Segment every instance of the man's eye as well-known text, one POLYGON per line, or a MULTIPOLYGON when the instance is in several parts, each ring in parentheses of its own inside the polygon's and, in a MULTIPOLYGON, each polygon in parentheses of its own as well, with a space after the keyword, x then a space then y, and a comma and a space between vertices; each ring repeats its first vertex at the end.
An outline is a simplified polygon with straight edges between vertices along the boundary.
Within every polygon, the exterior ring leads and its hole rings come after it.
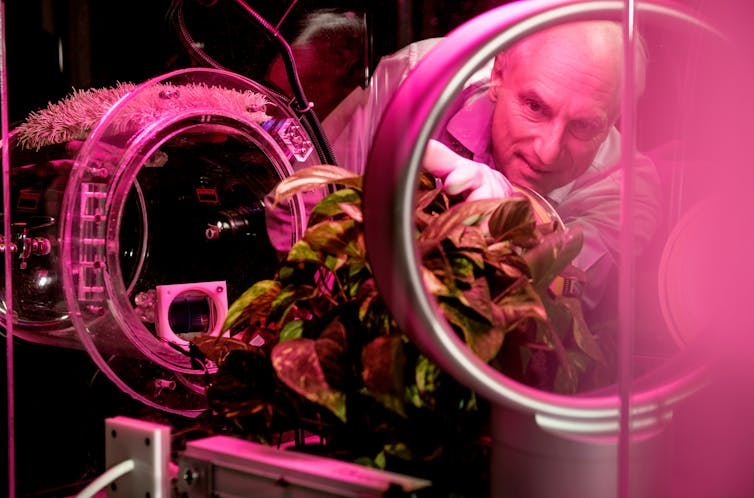
POLYGON ((542 113, 544 108, 544 107, 541 102, 538 101, 533 99, 527 99, 523 102, 527 109, 535 113, 542 113))
POLYGON ((578 120, 571 122, 569 126, 572 134, 580 139, 590 139, 600 134, 602 127, 595 122, 578 120))

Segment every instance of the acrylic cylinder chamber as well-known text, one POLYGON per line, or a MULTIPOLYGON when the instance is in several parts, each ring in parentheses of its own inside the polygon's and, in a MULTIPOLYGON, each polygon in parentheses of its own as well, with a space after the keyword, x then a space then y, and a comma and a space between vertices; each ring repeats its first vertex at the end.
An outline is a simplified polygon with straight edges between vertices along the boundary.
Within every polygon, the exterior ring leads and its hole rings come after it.
MULTIPOLYGON (((288 207, 288 217, 270 231, 266 195, 296 168, 321 162, 305 126, 281 98, 256 82, 224 70, 186 68, 137 85, 77 93, 58 104, 53 113, 37 112, 11 134, 11 215, 13 259, 12 268, 12 316, 14 336, 40 344, 86 349, 99 368, 122 390, 146 405, 192 417, 206 409, 206 372, 215 366, 191 356, 187 343, 191 335, 217 333, 230 303, 255 281, 275 275, 279 249, 297 240, 305 226, 303 201, 297 196, 288 207)), ((7 303, 3 302, 3 319, 7 320, 7 303)))

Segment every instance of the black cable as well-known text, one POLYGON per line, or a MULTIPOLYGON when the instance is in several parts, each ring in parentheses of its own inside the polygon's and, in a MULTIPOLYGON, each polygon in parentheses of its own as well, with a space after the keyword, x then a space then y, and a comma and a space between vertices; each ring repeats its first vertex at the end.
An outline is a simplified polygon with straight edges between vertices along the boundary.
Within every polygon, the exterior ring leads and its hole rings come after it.
POLYGON ((280 19, 275 27, 275 30, 278 31, 283 23, 287 18, 296 4, 298 0, 293 0, 280 19))
MULTIPOLYGON (((308 131, 314 138, 314 146, 322 163, 327 164, 338 165, 330 143, 323 130, 320 121, 313 109, 313 104, 307 100, 300 81, 290 46, 275 27, 270 24, 243 0, 234 0, 260 27, 266 31, 277 44, 285 66, 287 76, 293 92, 294 104, 292 108, 302 120, 308 131)), ((185 25, 182 8, 183 0, 174 0, 171 6, 169 14, 177 23, 179 35, 185 48, 209 66, 218 69, 226 69, 197 46, 185 25)))
POLYGON ((328 140, 322 129, 321 123, 313 110, 313 104, 307 100, 300 82, 290 46, 278 31, 263 18, 243 0, 235 0, 260 26, 272 36, 273 40, 277 42, 286 68, 286 72, 298 107, 293 109, 300 114, 310 128, 310 132, 314 135, 316 148, 321 161, 327 164, 337 165, 334 153, 328 140))
POLYGON ((210 67, 217 69, 226 69, 198 47, 198 46, 191 36, 185 24, 183 13, 183 0, 173 0, 167 16, 176 22, 181 43, 190 53, 197 57, 205 64, 210 67))

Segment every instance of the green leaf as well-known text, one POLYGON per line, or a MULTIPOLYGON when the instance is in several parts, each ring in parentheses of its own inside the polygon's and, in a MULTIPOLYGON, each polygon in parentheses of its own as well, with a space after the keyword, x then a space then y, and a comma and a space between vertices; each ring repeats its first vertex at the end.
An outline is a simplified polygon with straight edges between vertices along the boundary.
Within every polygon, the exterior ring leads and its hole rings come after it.
POLYGON ((494 266, 511 280, 511 281, 524 280, 528 281, 530 277, 530 270, 524 259, 517 257, 507 257, 497 262, 489 261, 487 262, 494 266))
POLYGON ((479 267, 471 259, 459 254, 450 254, 448 257, 454 279, 459 282, 464 283, 470 286, 474 284, 477 280, 475 273, 475 270, 479 267))
POLYGON ((256 311, 266 309, 271 301, 275 298, 280 291, 281 287, 280 282, 273 280, 263 280, 254 284, 233 302, 229 308, 222 329, 224 331, 230 330, 234 325, 242 319, 251 317, 256 311))
POLYGON ((403 442, 397 442, 399 443, 386 444, 384 447, 384 452, 389 455, 397 457, 403 460, 409 461, 413 458, 413 454, 409 447, 403 442))
POLYGON ((332 165, 319 165, 304 168, 295 172, 284 179, 277 185, 273 192, 273 207, 296 194, 313 190, 326 186, 337 184, 348 186, 361 190, 362 176, 356 174, 344 168, 332 165))
POLYGON ((576 370, 573 365, 577 364, 574 352, 567 352, 565 361, 560 363, 557 369, 553 383, 553 391, 563 394, 573 394, 577 392, 578 388, 578 378, 576 370))
POLYGON ((544 338, 547 344, 551 345, 557 357, 558 361, 559 375, 565 376, 560 380, 568 384, 578 382, 576 369, 569 361, 569 353, 561 336, 569 332, 571 324, 560 320, 553 322, 552 318, 558 308, 551 300, 544 300, 544 301, 550 321, 542 321, 538 323, 538 331, 544 338), (554 323, 561 324, 560 328, 556 328, 554 323))
POLYGON ((361 195, 357 190, 350 188, 345 188, 336 191, 318 202, 311 211, 309 220, 309 224, 312 225, 324 220, 343 214, 349 216, 357 221, 361 221, 360 209, 361 201, 361 195))
POLYGON ((423 266, 420 268, 424 285, 428 292, 435 296, 448 296, 455 295, 455 293, 451 294, 450 290, 443 280, 438 277, 437 273, 423 266))
POLYGON ((251 348, 247 343, 239 340, 222 336, 218 337, 203 334, 192 338, 191 342, 209 359, 219 365, 228 353, 235 350, 247 350, 251 348))
POLYGON ((490 324, 498 326, 503 324, 495 322, 495 315, 493 311, 493 305, 486 279, 478 278, 471 281, 471 287, 461 292, 459 297, 461 302, 466 306, 472 309, 478 314, 485 318, 490 324))
POLYGON ((378 469, 385 469, 387 464, 385 451, 383 451, 385 450, 381 451, 376 455, 374 459, 374 463, 378 469))
POLYGON ((368 390, 365 390, 365 394, 369 395, 379 402, 382 406, 395 413, 403 417, 407 417, 404 398, 406 394, 402 392, 401 395, 381 393, 374 393, 368 390))
POLYGON ((282 265, 279 270, 277 277, 279 281, 284 282, 293 279, 297 273, 297 269, 295 265, 282 265))
POLYGON ((329 254, 326 256, 324 265, 329 271, 335 272, 346 264, 348 260, 348 256, 342 252, 337 254, 329 254))
POLYGON ((393 410, 405 417, 405 409, 403 405, 403 400, 405 384, 404 379, 404 370, 406 362, 402 338, 398 336, 380 336, 364 346, 361 353, 362 377, 364 384, 371 394, 388 408, 393 410))
POLYGON ((515 294, 505 296, 501 299, 496 301, 496 309, 500 311, 504 317, 502 321, 509 324, 515 324, 527 319, 533 319, 541 321, 548 321, 548 314, 540 294, 535 291, 533 287, 527 285, 521 289, 521 291, 515 294))
POLYGON ((498 353, 503 343, 504 333, 501 329, 492 327, 490 322, 471 308, 461 305, 457 300, 440 300, 440 308, 448 321, 460 330, 466 343, 477 356, 485 362, 492 360, 498 353))
POLYGON ((350 367, 351 361, 348 357, 347 352, 347 335, 344 325, 337 319, 328 324, 315 341, 315 347, 321 368, 329 385, 336 389, 342 390, 347 389, 352 382, 351 376, 353 375, 350 367))
POLYGON ((353 237, 349 240, 344 249, 345 254, 353 258, 366 262, 366 249, 363 232, 361 229, 361 225, 357 225, 353 233, 352 232, 353 237))
POLYGON ((342 421, 346 422, 346 397, 343 392, 333 389, 327 382, 316 351, 314 340, 305 338, 297 338, 275 345, 272 350, 271 358, 274 370, 283 383, 303 397, 328 409, 342 421))
POLYGON ((535 236, 536 220, 532 211, 530 202, 525 198, 521 197, 511 197, 503 200, 490 216, 488 224, 490 235, 497 241, 506 240, 518 245, 526 246, 531 244, 535 236))
POLYGON ((434 393, 437 389, 439 384, 438 380, 441 374, 439 367, 427 357, 423 355, 420 355, 417 361, 415 369, 415 381, 419 392, 421 395, 434 393))
POLYGON ((587 356, 603 365, 607 363, 605 356, 595 336, 591 333, 583 315, 581 303, 577 298, 561 296, 557 296, 556 302, 566 307, 570 312, 573 318, 573 336, 575 341, 578 346, 587 356))
POLYGON ((380 300, 379 294, 373 284, 372 285, 373 280, 369 280, 371 287, 364 293, 364 288, 366 287, 366 283, 361 285, 359 297, 360 303, 358 313, 358 318, 360 321, 364 321, 373 303, 380 300))
POLYGON ((545 308, 548 323, 553 330, 558 333, 558 337, 565 339, 571 332, 573 324, 573 317, 569 309, 555 301, 555 299, 548 294, 542 297, 542 302, 545 308))
POLYGON ((311 247, 307 240, 301 239, 294 244, 287 254, 286 261, 291 262, 305 263, 309 262, 322 265, 323 261, 321 255, 311 247))
POLYGON ((489 212, 497 207, 502 202, 498 199, 486 199, 466 202, 454 205, 446 211, 440 214, 432 220, 422 232, 419 238, 419 245, 423 252, 428 248, 432 248, 437 245, 444 239, 450 237, 452 233, 462 230, 465 226, 479 223, 489 212))
POLYGON ((461 230, 449 233, 449 239, 455 247, 461 249, 465 248, 469 254, 473 253, 478 255, 474 259, 482 260, 482 254, 487 248, 487 243, 481 227, 475 226, 471 227, 465 227, 461 230))
POLYGON ((339 256, 344 252, 348 244, 353 238, 357 230, 357 225, 355 221, 351 219, 344 219, 342 220, 326 220, 310 227, 306 231, 304 236, 306 240, 314 250, 339 256))
POLYGON ((580 227, 576 226, 571 227, 551 233, 544 237, 540 244, 525 252, 523 256, 530 267, 534 286, 543 293, 546 287, 570 264, 580 251, 583 243, 583 235, 580 227))
POLYGON ((304 321, 302 320, 292 320, 285 324, 280 332, 280 336, 279 341, 281 343, 292 340, 297 339, 301 337, 303 333, 304 321))
POLYGON ((318 291, 315 287, 304 285, 295 286, 293 285, 288 285, 281 290, 269 306, 269 321, 276 321, 279 325, 287 320, 289 315, 296 307, 300 303, 304 303, 308 305, 311 300, 315 298, 318 291))
POLYGON ((347 274, 349 279, 358 280, 360 285, 363 285, 372 278, 370 269, 365 258, 353 257, 348 260, 348 270, 347 274))
POLYGON ((418 192, 417 200, 415 205, 417 213, 421 213, 433 203, 442 193, 442 189, 437 188, 433 188, 430 190, 426 190, 418 192))
POLYGON ((362 223, 363 221, 363 214, 361 209, 359 205, 355 203, 345 202, 339 204, 339 206, 345 214, 357 222, 362 223))

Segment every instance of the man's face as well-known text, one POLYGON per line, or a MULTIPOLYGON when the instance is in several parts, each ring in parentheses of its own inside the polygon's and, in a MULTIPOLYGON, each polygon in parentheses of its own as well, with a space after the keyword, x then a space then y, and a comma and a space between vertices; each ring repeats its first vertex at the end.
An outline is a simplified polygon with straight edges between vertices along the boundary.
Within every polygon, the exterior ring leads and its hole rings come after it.
POLYGON ((620 65, 589 52, 585 46, 580 48, 563 43, 545 43, 511 57, 505 68, 498 60, 493 70, 491 96, 495 104, 492 125, 492 151, 496 166, 512 183, 529 187, 543 195, 572 181, 587 169, 618 116, 620 105, 620 65))

